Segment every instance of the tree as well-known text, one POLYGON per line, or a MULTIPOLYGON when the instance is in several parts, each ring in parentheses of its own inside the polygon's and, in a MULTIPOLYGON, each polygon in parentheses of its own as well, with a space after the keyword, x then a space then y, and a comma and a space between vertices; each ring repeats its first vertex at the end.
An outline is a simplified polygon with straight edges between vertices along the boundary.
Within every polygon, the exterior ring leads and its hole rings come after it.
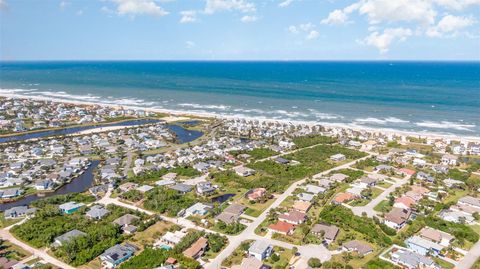
POLYGON ((321 261, 319 260, 321 259, 315 258, 310 258, 308 261, 308 265, 313 268, 320 268, 322 265, 321 261))

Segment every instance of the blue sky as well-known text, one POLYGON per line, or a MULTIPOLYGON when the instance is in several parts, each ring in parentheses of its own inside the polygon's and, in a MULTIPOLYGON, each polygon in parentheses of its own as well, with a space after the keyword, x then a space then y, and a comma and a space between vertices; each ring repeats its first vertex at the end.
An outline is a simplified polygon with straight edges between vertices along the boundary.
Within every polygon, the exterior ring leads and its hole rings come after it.
POLYGON ((106 60, 110 59, 145 60, 363 60, 480 60, 480 0, 266 0, 260 1, 246 0, 0 0, 0 60, 106 60))

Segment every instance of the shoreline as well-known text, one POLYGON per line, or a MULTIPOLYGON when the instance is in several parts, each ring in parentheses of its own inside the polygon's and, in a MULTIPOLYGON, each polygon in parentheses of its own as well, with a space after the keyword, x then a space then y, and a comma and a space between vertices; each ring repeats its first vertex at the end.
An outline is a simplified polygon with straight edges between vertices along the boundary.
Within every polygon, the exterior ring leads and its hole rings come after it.
POLYGON ((71 100, 53 97, 33 96, 29 96, 13 93, 11 94, 1 93, 0 97, 23 99, 27 99, 79 105, 85 105, 107 107, 118 109, 127 109, 140 110, 157 113, 171 114, 171 116, 182 117, 226 119, 227 120, 237 119, 254 120, 261 122, 274 123, 280 123, 311 126, 320 125, 329 128, 339 128, 345 130, 349 130, 361 132, 363 131, 373 133, 398 136, 409 136, 419 138, 444 139, 449 140, 463 140, 463 141, 480 143, 480 136, 473 136, 446 134, 442 134, 430 132, 420 132, 396 130, 395 129, 351 126, 347 124, 337 123, 329 123, 317 121, 301 121, 263 118, 259 119, 258 117, 221 115, 211 112, 194 112, 186 110, 175 110, 159 108, 143 107, 128 105, 123 105, 103 103, 96 103, 87 101, 71 100))

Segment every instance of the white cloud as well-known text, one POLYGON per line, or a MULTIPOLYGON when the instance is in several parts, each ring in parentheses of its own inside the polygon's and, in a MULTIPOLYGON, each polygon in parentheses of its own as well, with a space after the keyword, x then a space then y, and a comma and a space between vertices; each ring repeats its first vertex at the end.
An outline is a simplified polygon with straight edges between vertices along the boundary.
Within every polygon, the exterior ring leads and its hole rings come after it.
POLYGON ((287 7, 293 2, 295 1, 293 0, 285 0, 281 2, 278 4, 278 6, 284 8, 282 7, 287 7))
POLYGON ((181 16, 180 23, 189 23, 196 22, 197 20, 197 11, 193 10, 185 10, 187 11, 182 11, 180 12, 181 16))
POLYGON ((255 16, 250 15, 246 15, 242 17, 241 20, 241 21, 245 23, 249 23, 257 21, 259 19, 255 16))
POLYGON ((185 44, 186 48, 188 48, 188 49, 192 48, 196 46, 196 43, 192 41, 186 41, 185 44))
POLYGON ((293 25, 290 25, 287 29, 290 33, 295 34, 299 34, 301 33, 305 35, 305 39, 309 40, 313 40, 318 38, 319 37, 319 33, 316 29, 315 31, 315 25, 311 23, 305 23, 297 26, 293 25))
POLYGON ((470 6, 476 5, 480 5, 480 0, 434 0, 435 3, 441 6, 452 9, 458 10, 462 10, 470 6))
POLYGON ((361 1, 358 7, 358 12, 367 16, 370 24, 377 24, 383 22, 419 22, 423 24, 432 24, 435 19, 436 13, 430 1, 424 0, 367 0, 365 1, 361 1))
POLYGON ((80 16, 83 15, 84 11, 82 10, 78 10, 76 13, 76 15, 80 16))
POLYGON ((405 41, 407 37, 412 36, 412 31, 407 28, 402 28, 387 28, 381 33, 377 31, 373 32, 363 40, 364 44, 376 47, 382 54, 388 52, 390 44, 396 40, 401 41, 405 41))
POLYGON ((65 10, 65 9, 69 3, 66 1, 61 1, 59 5, 59 6, 62 11, 65 10))
POLYGON ((204 11, 207 14, 213 14, 217 12, 224 11, 235 11, 233 10, 239 11, 244 13, 248 12, 252 12, 256 11, 256 9, 255 4, 244 0, 207 0, 206 5, 204 11))
POLYGON ((343 11, 339 9, 337 9, 331 12, 330 12, 327 18, 322 20, 321 23, 322 24, 343 24, 347 23, 348 19, 348 18, 347 14, 343 11))
POLYGON ((116 10, 117 14, 122 15, 129 15, 133 16, 138 15, 143 15, 164 16, 170 13, 166 11, 153 0, 109 0, 117 5, 116 10))
POLYGON ((446 34, 450 34, 455 35, 461 30, 474 24, 475 20, 471 18, 451 15, 446 15, 433 27, 429 28, 426 33, 428 37, 441 37, 446 34))
POLYGON ((315 30, 311 30, 307 36, 306 39, 309 40, 313 40, 318 38, 319 36, 319 32, 315 30))

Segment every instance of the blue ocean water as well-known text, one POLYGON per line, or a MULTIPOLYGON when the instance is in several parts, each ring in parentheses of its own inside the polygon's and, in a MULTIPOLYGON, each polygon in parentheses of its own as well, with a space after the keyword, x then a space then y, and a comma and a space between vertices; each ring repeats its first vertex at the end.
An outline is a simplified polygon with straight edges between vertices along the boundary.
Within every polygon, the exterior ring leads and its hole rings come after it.
POLYGON ((0 94, 14 94, 62 99, 159 108, 177 110, 295 121, 315 121, 321 123, 346 125, 356 127, 382 128, 408 131, 442 133, 466 136, 480 136, 480 62, 167 62, 103 61, 99 62, 0 62, 0 94))

